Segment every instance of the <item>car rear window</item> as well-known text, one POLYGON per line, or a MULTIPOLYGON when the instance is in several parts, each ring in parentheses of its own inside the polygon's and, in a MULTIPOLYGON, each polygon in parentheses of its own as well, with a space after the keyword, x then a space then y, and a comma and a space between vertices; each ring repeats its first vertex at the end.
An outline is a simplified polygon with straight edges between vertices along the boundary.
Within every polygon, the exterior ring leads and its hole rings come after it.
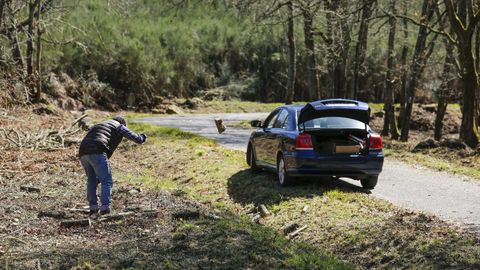
POLYGON ((321 117, 323 118, 318 118, 307 121, 304 123, 305 129, 365 129, 365 125, 363 122, 349 118, 341 117, 321 117))

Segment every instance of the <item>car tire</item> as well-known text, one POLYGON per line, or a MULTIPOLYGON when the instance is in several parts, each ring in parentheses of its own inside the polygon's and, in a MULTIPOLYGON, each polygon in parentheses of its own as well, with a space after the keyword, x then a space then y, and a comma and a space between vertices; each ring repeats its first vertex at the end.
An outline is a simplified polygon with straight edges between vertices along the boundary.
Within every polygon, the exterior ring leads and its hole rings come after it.
POLYGON ((374 188, 377 184, 378 180, 378 176, 371 176, 360 180, 361 182, 362 187, 366 189, 374 189, 374 188))
POLYGON ((289 186, 293 181, 293 177, 289 176, 286 172, 284 159, 282 155, 279 155, 277 162, 277 177, 279 185, 283 187, 289 186))
POLYGON ((247 163, 250 167, 250 169, 252 173, 256 173, 260 171, 259 167, 256 165, 256 161, 254 149, 250 143, 248 146, 246 155, 247 163))

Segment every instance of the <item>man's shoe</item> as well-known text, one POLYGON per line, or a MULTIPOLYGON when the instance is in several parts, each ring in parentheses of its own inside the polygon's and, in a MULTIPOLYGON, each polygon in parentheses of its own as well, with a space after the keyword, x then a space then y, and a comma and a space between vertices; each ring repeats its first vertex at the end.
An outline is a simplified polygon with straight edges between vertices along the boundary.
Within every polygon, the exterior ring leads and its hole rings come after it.
POLYGON ((100 211, 100 215, 103 215, 110 214, 111 210, 110 212, 110 209, 104 209, 106 210, 102 210, 100 211))
POLYGON ((89 215, 90 216, 98 214, 99 209, 98 211, 98 209, 93 209, 95 210, 89 210, 88 216, 89 215))

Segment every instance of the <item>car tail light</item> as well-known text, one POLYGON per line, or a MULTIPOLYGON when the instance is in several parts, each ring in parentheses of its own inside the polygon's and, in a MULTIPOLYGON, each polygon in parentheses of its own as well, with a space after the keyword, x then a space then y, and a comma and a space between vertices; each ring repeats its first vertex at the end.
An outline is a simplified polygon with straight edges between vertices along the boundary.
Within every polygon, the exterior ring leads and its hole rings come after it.
POLYGON ((381 135, 377 134, 371 134, 370 137, 370 144, 369 148, 372 149, 382 149, 383 147, 383 143, 381 135))
POLYGON ((313 149, 312 138, 310 134, 302 133, 301 133, 297 136, 296 141, 296 150, 311 150, 313 149))

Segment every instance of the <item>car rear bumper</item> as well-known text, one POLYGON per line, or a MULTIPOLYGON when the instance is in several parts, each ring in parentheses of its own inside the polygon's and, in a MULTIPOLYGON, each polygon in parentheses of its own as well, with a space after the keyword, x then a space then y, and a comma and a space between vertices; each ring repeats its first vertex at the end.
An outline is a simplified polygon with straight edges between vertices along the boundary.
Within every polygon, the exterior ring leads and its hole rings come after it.
POLYGON ((329 175, 351 177, 373 176, 378 175, 381 173, 383 166, 384 158, 383 151, 372 151, 367 155, 353 155, 347 154, 325 155, 321 155, 312 150, 303 150, 284 154, 287 173, 292 176, 308 176, 329 175))

